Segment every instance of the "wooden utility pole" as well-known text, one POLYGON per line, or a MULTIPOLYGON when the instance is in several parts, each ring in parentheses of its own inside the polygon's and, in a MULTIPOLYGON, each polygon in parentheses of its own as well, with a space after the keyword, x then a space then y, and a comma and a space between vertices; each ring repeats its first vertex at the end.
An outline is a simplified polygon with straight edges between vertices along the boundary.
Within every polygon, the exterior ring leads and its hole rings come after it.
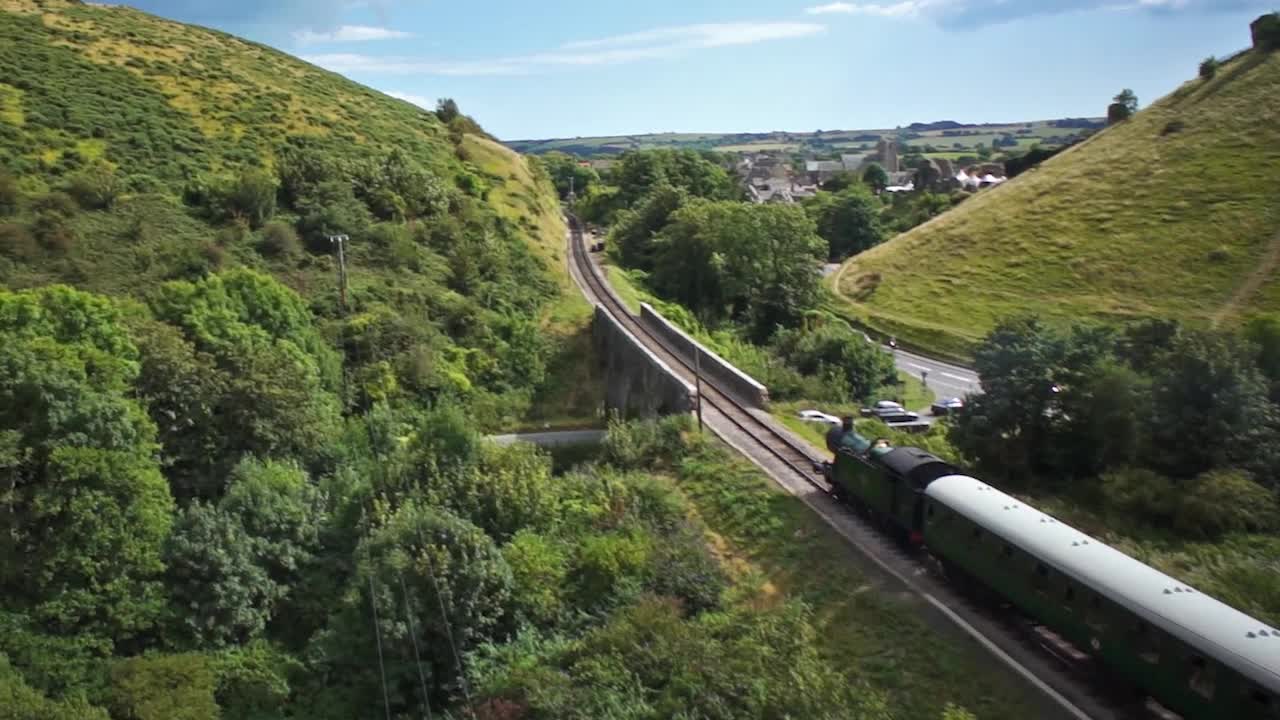
POLYGON ((340 306, 344 317, 347 312, 347 273, 345 263, 345 250, 344 245, 350 238, 346 235, 333 235, 329 237, 331 244, 336 246, 339 272, 340 298, 340 306))

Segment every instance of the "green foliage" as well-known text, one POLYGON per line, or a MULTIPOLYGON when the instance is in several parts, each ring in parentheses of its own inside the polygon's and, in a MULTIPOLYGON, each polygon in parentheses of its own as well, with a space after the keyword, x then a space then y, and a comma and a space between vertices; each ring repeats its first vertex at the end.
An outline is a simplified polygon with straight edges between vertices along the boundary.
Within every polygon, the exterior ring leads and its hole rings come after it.
POLYGON ((434 506, 443 508, 473 523, 501 543, 522 530, 543 531, 550 529, 557 514, 560 494, 556 480, 552 478, 550 458, 535 446, 523 443, 502 447, 487 443, 480 447, 477 460, 462 469, 429 474, 420 480, 422 496, 434 506))
POLYGON ((270 617, 273 604, 278 598, 280 589, 256 561, 252 540, 237 518, 229 513, 197 501, 188 506, 178 515, 172 534, 165 548, 165 562, 168 568, 167 582, 174 605, 176 632, 201 646, 217 647, 245 641, 260 634, 270 617))
POLYGON ((746 323, 757 337, 767 337, 777 325, 788 325, 816 303, 818 279, 815 269, 823 253, 823 242, 815 233, 813 223, 799 207, 725 202, 695 201, 675 212, 655 243, 655 267, 651 281, 660 294, 684 304, 701 316, 711 319, 737 318, 746 323), (758 262, 763 257, 771 258, 769 263, 758 262))
POLYGON ((1214 78, 1220 66, 1219 61, 1213 56, 1209 56, 1200 63, 1199 68, 1199 75, 1202 79, 1209 80, 1214 78))
POLYGON ((1180 536, 1196 539, 1213 539, 1232 532, 1271 532, 1280 527, 1280 503, 1274 494, 1238 471, 1215 470, 1193 478, 1176 481, 1149 470, 1138 468, 1124 468, 1102 476, 1101 492, 1107 507, 1125 514, 1153 527, 1171 529, 1180 536))
POLYGON ((123 720, 215 720, 220 716, 214 697, 215 677, 207 657, 197 654, 139 656, 119 661, 111 669, 110 705, 113 717, 123 720))
POLYGON ((8 658, 0 653, 0 720, 109 720, 105 710, 92 706, 80 697, 62 701, 50 700, 37 690, 29 686, 21 675, 10 664, 8 658))
POLYGON ((682 189, 693 197, 715 200, 737 199, 740 195, 732 178, 717 162, 693 150, 649 150, 623 153, 613 171, 613 177, 619 188, 617 197, 618 207, 633 207, 656 187, 666 184, 682 189))
POLYGON ((877 192, 882 191, 888 184, 889 180, 888 175, 882 166, 876 163, 872 163, 864 170, 862 177, 862 182, 877 192))
POLYGON ((12 215, 17 211, 22 195, 19 189, 17 181, 14 176, 0 168, 0 216, 12 215))
POLYGON ((807 608, 794 604, 772 610, 743 610, 684 619, 674 604, 651 598, 615 617, 611 622, 564 649, 555 645, 534 646, 534 657, 495 657, 476 684, 486 696, 512 700, 528 718, 709 718, 780 717, 888 719, 885 698, 860 683, 851 683, 823 660, 815 648, 816 635, 807 608))
POLYGON ((835 195, 820 193, 805 207, 816 223, 818 233, 828 244, 828 260, 836 262, 876 246, 884 241, 884 233, 880 223, 880 203, 861 186, 854 186, 835 195))
POLYGON ((601 182, 598 174, 591 168, 580 165, 577 158, 560 152, 551 152, 536 158, 548 174, 554 186, 561 198, 567 198, 571 188, 577 196, 589 192, 591 188, 601 182))
POLYGON ((627 208, 619 211, 609 237, 610 244, 615 248, 622 263, 627 266, 647 271, 653 268, 656 253, 655 236, 666 227, 672 215, 688 202, 688 193, 682 189, 664 183, 652 189, 634 208, 627 208))
POLYGON ((303 669, 301 663, 284 652, 263 642, 255 642, 242 647, 220 653, 211 662, 216 679, 215 697, 220 711, 220 717, 226 720, 263 720, 285 716, 291 693, 290 678, 303 669))
POLYGON ((1280 403, 1280 316, 1260 316, 1250 321, 1245 329, 1245 337, 1257 347, 1257 366, 1271 386, 1270 395, 1273 403, 1280 403))
POLYGON ((270 257, 282 259, 291 259, 301 254, 302 248, 301 242, 297 233, 291 226, 278 222, 268 223, 263 229, 259 247, 263 255, 270 257))
POLYGON ((115 203, 122 190, 120 179, 111 167, 103 163, 99 162, 77 173, 70 178, 67 191, 85 210, 99 210, 110 209, 115 203))
POLYGON ((435 113, 438 119, 445 124, 449 124, 461 114, 457 103, 451 98, 442 98, 438 100, 436 112, 435 113))
POLYGON ((562 544, 552 539, 529 530, 520 530, 502 549, 503 557, 511 569, 513 582, 513 599, 516 611, 522 619, 533 624, 545 626, 557 620, 566 607, 567 581, 569 566, 567 550, 562 544))
POLYGON ((881 352, 878 346, 866 342, 860 335, 841 323, 825 323, 815 327, 779 331, 770 342, 773 350, 790 365, 806 375, 825 377, 838 377, 845 393, 839 400, 869 400, 873 392, 897 381, 897 372, 891 355, 881 352))

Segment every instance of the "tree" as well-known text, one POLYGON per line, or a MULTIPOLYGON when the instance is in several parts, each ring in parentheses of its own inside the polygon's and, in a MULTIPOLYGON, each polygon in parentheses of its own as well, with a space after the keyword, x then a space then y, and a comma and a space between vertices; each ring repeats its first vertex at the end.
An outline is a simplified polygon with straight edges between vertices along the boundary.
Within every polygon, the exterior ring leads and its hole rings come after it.
POLYGON ((219 713, 214 697, 215 679, 206 657, 198 654, 187 654, 135 657, 113 663, 110 672, 110 703, 113 717, 123 720, 217 720, 219 713))
MULTIPOLYGON (((477 527, 449 513, 413 502, 401 506, 364 540, 354 553, 357 563, 347 595, 312 649, 318 665, 336 679, 317 692, 316 705, 330 710, 332 717, 359 717, 359 708, 382 702, 370 617, 370 602, 377 604, 383 650, 387 657, 414 658, 416 652, 422 659, 432 703, 442 706, 456 686, 459 670, 451 646, 464 658, 479 644, 503 639, 511 623, 511 571, 493 541, 477 527), (412 631, 405 618, 413 618, 412 631)), ((422 703, 417 666, 412 662, 397 662, 386 667, 393 714, 422 703)))
POLYGON ((1219 62, 1214 56, 1210 56, 1201 62, 1199 69, 1199 76, 1203 79, 1211 79, 1215 76, 1219 66, 1219 62))
POLYGON ((218 184, 212 191, 210 199, 212 214, 226 220, 243 220, 252 228, 259 228, 274 215, 278 185, 275 177, 266 170, 256 169, 247 169, 234 178, 218 184))
POLYGON ((82 698, 73 696, 65 700, 58 701, 49 699, 36 689, 30 686, 19 672, 14 669, 5 655, 0 654, 0 720, 110 720, 105 710, 91 705, 82 698))
POLYGON ((815 232, 814 224, 798 206, 754 205, 744 203, 695 201, 675 212, 655 243, 655 267, 651 280, 658 291, 709 319, 736 318, 746 321, 757 338, 769 337, 776 325, 787 325, 816 303, 818 276, 816 268, 824 253, 824 244, 815 232))
POLYGON ((827 256, 830 261, 837 262, 883 243, 884 235, 880 222, 880 203, 862 187, 854 186, 835 195, 820 194, 808 208, 816 222, 818 233, 827 243, 828 249, 827 256))
POLYGON ((1131 89, 1125 88, 1113 98, 1113 104, 1109 109, 1109 119, 1114 120, 1123 120, 1128 118, 1137 112, 1139 106, 1137 97, 1131 89))
POLYGON ((883 191, 888 184, 889 178, 887 173, 882 166, 876 163, 870 163, 862 175, 862 182, 877 192, 883 191))
POLYGON ((16 179, 6 171, 0 169, 0 216, 6 216, 16 213, 21 195, 16 179))
POLYGON ((122 190, 120 180, 113 169, 105 163, 98 162, 75 174, 70 180, 67 191, 84 209, 92 210, 111 209, 122 190))
POLYGON ((1178 336, 1169 351, 1159 356, 1152 370, 1151 444, 1146 454, 1149 465, 1175 478, 1195 476, 1218 467, 1234 466, 1255 469, 1274 469, 1277 456, 1277 410, 1268 400, 1267 385, 1256 364, 1253 347, 1220 335, 1188 332, 1178 336))
POLYGON ((430 502, 433 507, 441 507, 473 523, 499 542, 504 542, 521 530, 546 531, 551 529, 558 511, 559 485, 551 476, 550 458, 533 445, 519 444, 504 448, 486 444, 481 446, 477 463, 449 472, 440 472, 420 478, 422 497, 430 502))
POLYGON ((451 98, 440 98, 437 103, 436 116, 441 122, 447 125, 460 116, 460 112, 458 104, 451 98))
POLYGON ((844 378, 850 397, 841 400, 867 400, 874 391, 897 382, 897 373, 892 357, 880 351, 878 347, 865 341, 861 336, 842 324, 827 323, 815 328, 801 328, 780 331, 770 343, 777 353, 790 365, 806 375, 819 376, 835 375, 844 378))
POLYGON ((855 185, 858 183, 858 177, 853 173, 843 170, 833 174, 826 182, 821 185, 822 190, 832 193, 837 193, 855 185))
POLYGON ((1280 316, 1258 316, 1247 323, 1244 336, 1258 348, 1256 356, 1258 368, 1267 379, 1270 385, 1270 395, 1273 403, 1280 403, 1280 316))
POLYGON ((651 270, 654 262, 654 241, 656 236, 667 224, 672 214, 688 202, 688 192, 666 183, 657 186, 633 209, 623 210, 619 213, 609 240, 617 249, 622 263, 628 267, 651 270))
POLYGON ((180 513, 165 548, 167 580, 180 633, 204 647, 217 647, 241 643, 259 635, 265 628, 275 602, 283 592, 257 561, 252 539, 234 515, 198 501, 191 504, 180 513))
POLYGON ((137 352, 119 323, 118 311, 110 301, 61 286, 14 294, 0 292, 0 482, 5 489, 0 511, 0 525, 8 529, 0 537, 0 588, 17 608, 26 607, 50 627, 69 632, 84 631, 127 642, 149 627, 160 610, 156 577, 161 569, 160 548, 171 524, 172 498, 154 457, 155 429, 128 389, 136 369, 137 352))
POLYGON ((538 157, 537 161, 543 165, 551 179, 553 184, 561 198, 566 198, 571 189, 579 196, 588 193, 589 189, 600 182, 599 176, 593 168, 582 166, 577 158, 561 152, 550 152, 538 157))

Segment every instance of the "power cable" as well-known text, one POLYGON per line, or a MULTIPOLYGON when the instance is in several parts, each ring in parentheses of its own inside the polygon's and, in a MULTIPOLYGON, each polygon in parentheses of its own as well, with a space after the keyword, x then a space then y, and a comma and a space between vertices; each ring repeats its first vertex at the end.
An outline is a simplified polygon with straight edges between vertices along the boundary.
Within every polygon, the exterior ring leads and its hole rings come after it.
POLYGON ((406 585, 401 572, 399 580, 406 609, 405 613, 408 621, 411 639, 421 687, 427 720, 432 720, 432 714, 426 681, 419 649, 415 624, 413 618, 413 614, 406 585))

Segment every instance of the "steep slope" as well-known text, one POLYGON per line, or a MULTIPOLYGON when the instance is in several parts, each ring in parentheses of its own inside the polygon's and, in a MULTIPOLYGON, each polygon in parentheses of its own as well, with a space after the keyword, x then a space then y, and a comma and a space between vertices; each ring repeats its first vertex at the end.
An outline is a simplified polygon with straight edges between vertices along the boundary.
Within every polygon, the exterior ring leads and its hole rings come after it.
POLYGON ((1224 65, 1213 79, 1196 79, 1134 116, 1000 187, 982 193, 940 217, 851 260, 833 279, 837 292, 870 326, 958 355, 1003 316, 1029 310, 1059 322, 1090 318, 1114 320, 1149 316, 1174 318, 1196 325, 1237 321, 1254 313, 1280 310, 1280 293, 1274 280, 1280 211, 1280 55, 1245 52, 1224 65))
POLYGON ((381 362, 396 377, 396 392, 424 399, 454 394, 482 402, 477 418, 482 425, 511 427, 520 423, 557 348, 538 329, 553 322, 574 333, 590 313, 567 299, 575 296, 559 258, 565 231, 554 190, 540 166, 494 143, 465 115, 444 123, 435 115, 269 48, 219 32, 177 23, 124 7, 88 5, 67 0, 0 0, 0 287, 18 289, 60 282, 107 294, 143 296, 168 280, 194 280, 239 266, 267 272, 304 296, 331 342, 345 344, 352 373, 381 362), (348 234, 349 314, 340 313, 332 234, 348 234))

